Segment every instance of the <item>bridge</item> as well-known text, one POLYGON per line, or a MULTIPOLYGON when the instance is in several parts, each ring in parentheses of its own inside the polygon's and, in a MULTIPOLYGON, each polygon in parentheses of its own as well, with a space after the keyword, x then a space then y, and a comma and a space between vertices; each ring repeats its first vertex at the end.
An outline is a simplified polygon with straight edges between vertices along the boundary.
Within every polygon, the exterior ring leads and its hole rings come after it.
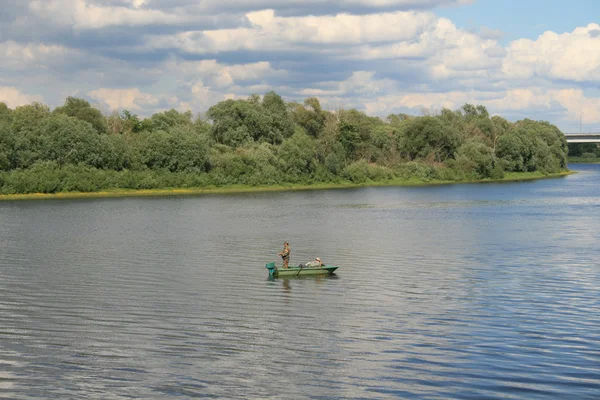
POLYGON ((568 143, 600 143, 600 132, 596 133, 564 133, 568 143))

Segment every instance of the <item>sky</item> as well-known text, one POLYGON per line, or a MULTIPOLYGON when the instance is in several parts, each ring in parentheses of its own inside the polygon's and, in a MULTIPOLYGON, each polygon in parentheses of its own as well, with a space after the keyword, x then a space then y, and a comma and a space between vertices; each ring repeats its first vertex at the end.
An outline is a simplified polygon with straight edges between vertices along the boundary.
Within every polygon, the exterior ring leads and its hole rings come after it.
POLYGON ((275 91, 291 102, 317 96, 327 109, 354 108, 382 117, 399 112, 420 115, 425 110, 436 113, 443 108, 457 109, 466 103, 485 105, 491 113, 514 121, 525 118, 550 121, 566 132, 600 132, 600 2, 593 0, 253 0, 0 0, 0 99, 12 108, 38 100, 53 107, 63 104, 67 95, 84 98, 106 113, 126 109, 143 117, 172 108, 201 113, 219 101, 275 91))

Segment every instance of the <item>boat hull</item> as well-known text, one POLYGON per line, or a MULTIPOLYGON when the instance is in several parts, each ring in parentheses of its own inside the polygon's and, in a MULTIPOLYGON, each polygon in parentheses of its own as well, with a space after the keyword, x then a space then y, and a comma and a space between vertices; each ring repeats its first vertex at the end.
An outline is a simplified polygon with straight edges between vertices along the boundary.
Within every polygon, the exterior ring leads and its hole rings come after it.
POLYGON ((305 276, 312 275, 324 275, 333 274, 338 267, 336 266, 309 267, 290 267, 286 269, 281 267, 277 268, 272 264, 267 264, 267 268, 269 271, 269 275, 275 277, 305 276))

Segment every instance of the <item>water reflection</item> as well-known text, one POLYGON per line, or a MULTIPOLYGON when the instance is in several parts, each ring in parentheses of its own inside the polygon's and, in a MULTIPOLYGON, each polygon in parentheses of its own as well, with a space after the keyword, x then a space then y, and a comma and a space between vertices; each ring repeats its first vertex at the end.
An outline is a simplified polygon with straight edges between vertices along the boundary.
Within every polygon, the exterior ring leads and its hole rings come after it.
POLYGON ((335 274, 329 275, 309 275, 289 276, 278 278, 272 279, 275 281, 280 281, 285 292, 291 292, 291 288, 293 283, 303 281, 307 281, 314 282, 315 287, 325 284, 329 280, 334 280, 339 279, 339 276, 335 274))

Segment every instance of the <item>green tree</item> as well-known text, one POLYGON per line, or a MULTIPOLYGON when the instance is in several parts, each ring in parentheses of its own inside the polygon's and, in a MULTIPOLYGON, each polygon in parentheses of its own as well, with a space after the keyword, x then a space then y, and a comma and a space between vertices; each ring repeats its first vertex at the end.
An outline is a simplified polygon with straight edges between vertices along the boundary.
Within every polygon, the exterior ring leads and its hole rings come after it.
POLYGON ((459 147, 455 156, 455 159, 458 166, 466 172, 475 174, 475 178, 501 178, 503 174, 503 170, 500 166, 496 166, 496 160, 493 149, 489 147, 478 138, 473 138, 468 140, 459 147))
POLYGON ((56 161, 60 167, 69 164, 77 164, 81 163, 98 168, 102 168, 104 164, 102 157, 103 150, 101 147, 102 143, 98 134, 91 124, 77 118, 58 113, 46 119, 41 127, 41 139, 42 143, 41 154, 41 160, 48 161, 56 161))
POLYGON ((99 136, 100 142, 99 152, 102 163, 100 167, 104 169, 119 171, 126 169, 137 167, 132 151, 132 146, 128 143, 127 138, 123 135, 103 135, 99 136))
POLYGON ((517 132, 512 132, 499 137, 496 153, 502 163, 504 170, 512 172, 523 172, 527 171, 528 160, 531 158, 531 149, 528 143, 527 143, 521 138, 517 132))
POLYGON ((599 150, 596 143, 568 143, 568 155, 572 157, 582 157, 583 154, 592 154, 597 155, 599 150))
POLYGON ((273 91, 270 91, 264 95, 261 105, 264 110, 265 110, 271 121, 273 134, 269 135, 275 138, 275 140, 266 139, 270 143, 280 143, 279 137, 282 140, 293 135, 294 131, 294 123, 287 109, 285 102, 282 97, 273 91))
POLYGON ((479 137, 487 139, 488 144, 492 147, 495 140, 494 124, 490 118, 488 110, 484 106, 480 105, 475 106, 471 104, 465 104, 458 112, 462 114, 464 119, 462 129, 465 133, 467 137, 479 137))
POLYGON ((151 121, 147 121, 145 126, 138 116, 127 110, 123 110, 122 113, 114 110, 107 118, 107 133, 112 134, 128 134, 141 132, 145 128, 152 130, 152 125, 151 121))
POLYGON ((255 144, 248 147, 233 149, 229 147, 221 145, 217 145, 211 149, 210 163, 211 167, 210 175, 215 183, 224 185, 231 184, 264 185, 281 183, 283 180, 281 164, 275 155, 273 146, 267 143, 255 144))
POLYGON ((12 110, 8 107, 6 103, 2 102, 0 102, 0 123, 4 123, 8 125, 12 124, 12 110))
POLYGON ((440 113, 439 118, 444 125, 456 130, 464 130, 465 120, 463 113, 459 110, 455 111, 445 108, 444 107, 440 113))
POLYGON ((135 133, 142 132, 143 128, 142 122, 136 114, 134 114, 127 110, 123 110, 122 113, 122 117, 121 117, 124 122, 124 133, 132 132, 135 133))
POLYGON ((308 134, 314 137, 319 137, 325 126, 327 114, 322 108, 318 99, 314 97, 306 98, 303 105, 297 104, 294 105, 292 113, 293 119, 296 123, 305 129, 308 134))
POLYGON ((246 100, 236 100, 230 99, 219 103, 208 110, 207 116, 213 123, 211 131, 215 142, 235 147, 242 146, 252 141, 279 144, 293 133, 293 125, 285 107, 281 107, 280 100, 276 94, 268 93, 266 97, 266 104, 261 103, 258 98, 252 97, 246 100))
POLYGON ((28 105, 20 106, 15 109, 12 113, 11 131, 12 135, 13 145, 10 157, 11 165, 11 169, 18 168, 27 168, 40 159, 41 155, 40 153, 43 146, 40 140, 42 131, 41 127, 45 120, 51 116, 50 110, 47 106, 37 102, 28 105))
POLYGON ((207 169, 209 147, 207 137, 199 134, 194 130, 193 126, 176 126, 167 131, 156 131, 150 132, 137 138, 136 142, 140 162, 147 167, 153 169, 166 169, 172 172, 191 170, 204 171, 207 169))
MULTIPOLYGON (((166 131, 172 128, 182 126, 192 126, 193 124, 191 111, 187 111, 182 113, 174 109, 172 109, 167 111, 153 114, 149 120, 149 130, 156 131, 166 131)), ((141 130, 136 124, 137 116, 130 114, 132 113, 126 112, 128 113, 123 115, 132 123, 134 128, 141 130)), ((137 130, 131 129, 134 133, 137 130)))
POLYGON ((368 161, 374 161, 381 157, 382 153, 373 143, 372 138, 373 132, 379 129, 383 129, 386 125, 380 118, 368 116, 364 112, 353 109, 348 110, 341 110, 337 112, 340 122, 339 126, 340 138, 345 148, 349 151, 348 156, 357 160, 363 158, 368 161), (359 137, 354 137, 353 132, 357 133, 359 137))
POLYGON ((62 114, 76 118, 89 123, 95 129, 97 133, 107 133, 107 124, 106 119, 98 109, 91 107, 90 103, 83 99, 72 97, 68 97, 62 107, 57 107, 53 112, 57 114, 62 114))
MULTIPOLYGON (((547 168, 551 168, 547 172, 556 172, 567 167, 567 163, 568 145, 564 134, 555 126, 545 121, 535 121, 528 119, 516 122, 515 128, 520 131, 522 135, 526 135, 538 139, 547 145, 551 154, 551 157, 556 160, 557 166, 554 168, 554 162, 549 160, 545 162, 547 168)), ((538 159, 542 156, 538 153, 538 159)))
MULTIPOLYGON (((100 134, 94 125, 102 115, 84 100, 70 98, 52 113, 44 104, 34 103, 11 110, 0 102, 0 192, 5 193, 53 192, 67 190, 93 191, 103 188, 148 188, 238 184, 249 185, 266 185, 287 182, 338 182, 345 179, 355 182, 382 181, 395 177, 428 181, 434 179, 457 180, 501 177, 504 171, 526 171, 557 172, 565 168, 568 147, 564 136, 556 126, 543 121, 523 120, 513 124, 500 117, 490 117, 486 107, 467 104, 456 111, 445 109, 435 116, 414 117, 404 114, 391 115, 385 122, 355 109, 332 112, 323 111, 317 98, 306 99, 303 105, 287 103, 273 91, 261 97, 255 94, 244 100, 228 100, 212 106, 205 118, 192 119, 192 113, 169 110, 142 120, 127 110, 113 113, 105 119, 110 135, 100 134)), ((590 146, 570 146, 581 154, 591 155, 590 146)))
POLYGON ((443 161, 452 157, 462 142, 461 135, 457 130, 443 124, 439 118, 428 116, 424 116, 406 121, 400 135, 398 145, 399 151, 405 155, 409 160, 413 160, 417 158, 425 158, 432 155, 435 161, 443 161))
POLYGON ((347 156, 350 159, 355 159, 357 150, 361 142, 360 134, 357 125, 349 121, 342 120, 339 124, 339 138, 340 142, 344 148, 347 156))
POLYGON ((401 126, 403 122, 412 119, 417 117, 415 117, 405 113, 399 113, 397 114, 391 114, 386 118, 386 122, 393 126, 401 126))
POLYGON ((337 176, 345 168, 346 164, 346 152, 343 146, 340 142, 334 143, 330 152, 325 156, 324 160, 324 164, 328 171, 337 176))
POLYGON ((9 170, 13 168, 13 156, 15 144, 15 139, 13 134, 10 128, 9 122, 0 118, 0 169, 5 171, 9 170))
POLYGON ((315 141, 308 135, 301 131, 297 131, 293 136, 285 141, 280 148, 279 155, 285 171, 288 177, 295 181, 299 180, 304 176, 310 176, 315 172, 316 166, 316 162, 315 158, 316 152, 316 148, 315 141))
POLYGON ((197 116, 197 117, 194 122, 194 128, 197 133, 200 134, 206 135, 208 137, 210 134, 211 126, 209 122, 205 117, 201 116, 197 116))
POLYGON ((51 115, 49 108, 45 105, 37 102, 35 102, 28 105, 20 106, 15 109, 12 113, 12 121, 11 128, 14 133, 19 134, 25 134, 30 133, 39 134, 39 127, 43 120, 51 115))

